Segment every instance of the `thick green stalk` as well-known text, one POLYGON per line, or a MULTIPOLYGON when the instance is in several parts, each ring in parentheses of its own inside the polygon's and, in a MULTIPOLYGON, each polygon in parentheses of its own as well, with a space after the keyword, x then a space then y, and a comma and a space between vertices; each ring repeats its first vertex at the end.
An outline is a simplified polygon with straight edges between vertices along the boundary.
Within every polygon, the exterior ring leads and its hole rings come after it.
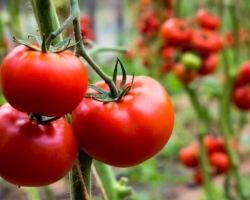
POLYGON ((84 151, 80 150, 79 152, 78 159, 76 163, 70 173, 71 196, 71 199, 74 200, 90 200, 91 188, 91 172, 92 158, 85 153, 84 151))
MULTIPOLYGON (((40 35, 42 38, 44 34, 47 39, 51 33, 52 32, 58 29, 59 29, 60 26, 57 14, 52 0, 30 0, 31 5, 36 18, 40 34, 40 35)), ((62 41, 63 40, 62 35, 58 35, 53 41, 53 44, 56 44, 62 41)))
POLYGON ((229 5, 229 9, 232 23, 233 27, 233 34, 235 43, 234 46, 234 64, 238 65, 239 59, 240 49, 239 32, 239 22, 237 14, 237 5, 235 5, 239 2, 233 0, 229 5))
POLYGON ((181 1, 182 0, 176 0, 174 4, 174 15, 176 18, 181 17, 180 15, 181 1))
MULTIPOLYGON (((81 42, 77 44, 77 48, 76 53, 78 56, 82 56, 94 70, 109 86, 110 92, 112 97, 116 97, 118 96, 118 92, 114 83, 111 77, 106 75, 102 70, 88 54, 86 51, 84 46, 82 42, 81 42)), ((81 30, 80 29, 79 14, 73 19, 73 23, 75 35, 76 42, 82 40, 81 30)), ((72 7, 72 13, 81 13, 80 12, 77 0, 71 0, 72 4, 73 6, 74 4, 74 10, 72 7)))
POLYGON ((126 197, 131 195, 132 191, 131 187, 126 186, 126 181, 124 181, 122 180, 117 182, 115 178, 114 174, 110 166, 107 165, 97 161, 94 161, 94 166, 98 176, 99 177, 102 184, 103 190, 105 198, 103 199, 108 200, 121 200, 125 198, 126 197))
POLYGON ((195 109, 197 116, 198 120, 199 118, 198 138, 200 152, 199 153, 199 158, 201 166, 202 174, 203 174, 204 188, 209 200, 215 200, 215 198, 212 187, 211 178, 211 171, 209 166, 207 151, 204 144, 204 139, 206 135, 208 129, 209 123, 209 118, 207 109, 203 106, 200 103, 197 97, 197 93, 190 87, 185 85, 185 89, 189 96, 194 109, 195 109))

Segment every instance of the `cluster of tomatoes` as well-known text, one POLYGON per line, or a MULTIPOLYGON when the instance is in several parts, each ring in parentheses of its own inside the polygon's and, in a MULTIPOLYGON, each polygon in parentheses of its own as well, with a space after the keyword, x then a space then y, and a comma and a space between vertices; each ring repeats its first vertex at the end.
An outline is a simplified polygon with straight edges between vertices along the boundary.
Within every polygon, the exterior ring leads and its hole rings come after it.
POLYGON ((1 137, 0 144, 0 176, 11 183, 21 186, 40 186, 50 184, 58 180, 67 174, 74 164, 78 154, 78 142, 72 127, 63 116, 72 111, 82 100, 86 92, 88 83, 88 76, 87 71, 83 63, 70 51, 64 51, 60 53, 48 53, 32 50, 23 45, 19 45, 12 50, 4 59, 1 66, 1 88, 4 96, 7 101, 0 109, 0 133, 1 137))
MULTIPOLYGON (((222 137, 216 137, 208 135, 204 137, 204 145, 207 153, 210 166, 212 170, 212 177, 219 175, 224 174, 228 172, 230 168, 230 161, 225 148, 224 141, 222 137)), ((179 158, 181 163, 186 167, 193 170, 193 178, 194 182, 200 185, 203 183, 203 177, 200 166, 199 149, 198 143, 196 142, 192 142, 191 144, 181 149, 179 153, 179 158)), ((233 148, 236 149, 237 147, 236 143, 233 139, 230 142, 233 148)))
POLYGON ((234 104, 239 110, 244 111, 249 111, 250 109, 250 91, 249 87, 250 79, 250 61, 246 61, 240 66, 239 71, 235 79, 235 81, 232 92, 232 100, 234 104))
POLYGON ((0 176, 11 183, 21 186, 42 186, 50 184, 65 176, 71 169, 77 159, 79 146, 91 157, 106 164, 118 167, 129 167, 137 165, 157 154, 167 143, 171 135, 174 124, 174 110, 169 96, 164 87, 153 78, 145 76, 121 76, 113 77, 113 83, 116 88, 117 97, 109 92, 110 88, 104 80, 94 84, 88 90, 88 76, 86 68, 80 59, 69 50, 59 51, 45 51, 37 45, 18 45, 3 60, 0 73, 2 92, 7 101, 0 109, 0 176), (97 99, 105 95, 108 101, 97 99))
MULTIPOLYGON (((134 10, 135 14, 136 22, 136 28, 139 34, 135 41, 136 45, 134 50, 136 55, 140 57, 141 60, 144 67, 151 68, 155 63, 154 57, 160 60, 159 55, 159 48, 158 37, 161 25, 163 21, 167 18, 172 15, 173 7, 173 0, 162 0, 158 1, 146 0, 140 0, 134 10)), ((134 1, 133 4, 134 6, 134 1)))
POLYGON ((161 35, 164 40, 164 45, 163 52, 172 48, 173 54, 172 58, 170 57, 166 62, 168 66, 169 71, 172 69, 177 78, 183 83, 187 84, 195 80, 198 76, 202 76, 207 75, 213 73, 216 69, 218 65, 219 60, 218 55, 223 46, 223 42, 221 37, 217 31, 220 25, 220 18, 210 13, 205 9, 201 8, 197 12, 191 24, 185 19, 172 17, 168 19, 161 25, 161 29, 160 31, 161 35))

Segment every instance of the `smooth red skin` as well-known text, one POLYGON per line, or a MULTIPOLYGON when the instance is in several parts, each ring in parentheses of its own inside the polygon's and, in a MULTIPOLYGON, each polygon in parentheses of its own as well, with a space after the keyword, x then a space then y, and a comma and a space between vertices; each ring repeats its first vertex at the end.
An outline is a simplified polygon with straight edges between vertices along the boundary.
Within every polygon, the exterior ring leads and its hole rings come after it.
POLYGON ((187 85, 196 79, 198 75, 197 70, 189 70, 185 67, 183 63, 178 63, 173 67, 173 71, 178 80, 180 80, 183 84, 187 85))
POLYGON ((199 74, 202 75, 207 75, 212 73, 217 69, 219 62, 219 58, 217 53, 213 53, 208 55, 204 58, 203 59, 202 64, 198 71, 199 74))
POLYGON ((71 112, 81 101, 85 94, 87 89, 88 79, 87 70, 81 61, 70 51, 65 51, 61 53, 45 53, 29 50, 26 46, 20 45, 12 50, 5 58, 2 63, 1 72, 1 82, 3 94, 8 102, 15 108, 20 111, 32 113, 39 113, 46 116, 60 116, 71 112))
MULTIPOLYGON (((144 76, 135 76, 132 88, 129 93, 124 96, 120 102, 115 102, 103 103, 90 98, 84 98, 81 103, 72 113, 72 125, 78 137, 79 143, 85 152, 95 159, 106 164, 117 167, 129 167, 137 165, 156 155, 167 143, 171 135, 174 124, 174 110, 170 99, 167 93, 160 83, 150 77, 144 76)), ((100 87, 108 89, 107 85, 102 81, 94 84, 100 87)), ((131 82, 131 76, 128 76, 126 86, 131 82)), ((118 77, 118 82, 121 82, 121 77, 118 77)))
POLYGON ((196 20, 200 27, 211 30, 215 30, 219 28, 220 24, 220 18, 214 15, 213 15, 206 10, 207 9, 199 9, 197 12, 196 16, 196 20))
POLYGON ((250 89, 246 86, 242 86, 240 87, 234 88, 232 92, 232 100, 234 104, 239 110, 244 111, 248 111, 250 108, 250 89))
POLYGON ((168 45, 179 46, 183 46, 187 44, 191 41, 192 36, 192 32, 191 28, 189 28, 187 24, 184 20, 175 18, 169 18, 162 24, 161 29, 160 31, 163 38, 167 41, 168 45))
POLYGON ((203 29, 199 29, 199 30, 194 31, 192 39, 192 44, 194 48, 202 54, 208 54, 218 52, 222 49, 223 45, 221 37, 215 32, 210 30, 203 29))
POLYGON ((184 166, 189 168, 193 168, 197 167, 199 162, 198 161, 198 151, 197 146, 191 145, 189 146, 187 146, 181 149, 179 153, 179 159, 180 161, 184 166))
POLYGON ((78 154, 78 143, 72 128, 64 118, 61 118, 51 123, 44 125, 37 125, 35 121, 31 121, 26 113, 20 112, 11 107, 7 102, 0 109, 0 138, 1 136, 0 145, 0 177, 13 184, 21 186, 44 186, 56 182, 67 174, 74 164, 78 154))
POLYGON ((237 76, 235 82, 235 88, 239 87, 244 86, 250 83, 250 61, 248 61, 250 60, 246 61, 242 64, 241 64, 238 75, 237 76))
POLYGON ((209 160, 210 164, 215 170, 215 174, 221 174, 225 173, 229 170, 230 166, 230 161, 228 157, 225 153, 221 152, 216 152, 211 155, 210 154, 209 160))
POLYGON ((217 151, 218 147, 217 145, 217 141, 216 138, 210 135, 206 135, 208 136, 205 136, 204 140, 204 144, 208 154, 212 154, 217 151))

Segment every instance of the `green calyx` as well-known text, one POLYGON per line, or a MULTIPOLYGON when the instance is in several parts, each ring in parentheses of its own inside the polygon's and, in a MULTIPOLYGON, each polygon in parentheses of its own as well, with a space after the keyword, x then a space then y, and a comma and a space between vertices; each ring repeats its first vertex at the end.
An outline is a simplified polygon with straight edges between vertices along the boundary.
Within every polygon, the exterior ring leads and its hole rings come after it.
POLYGON ((13 37, 13 41, 19 44, 24 45, 30 49, 31 50, 38 51, 46 53, 50 52, 53 53, 58 53, 74 48, 80 41, 79 41, 75 43, 71 43, 73 36, 73 34, 68 37, 64 39, 64 40, 57 44, 52 46, 51 43, 53 41, 48 41, 43 35, 43 39, 37 36, 30 35, 28 38, 34 38, 36 42, 36 44, 31 44, 28 42, 22 40, 16 39, 18 38, 13 37))
POLYGON ((117 58, 117 61, 114 70, 112 80, 112 84, 116 86, 117 84, 117 73, 119 65, 122 71, 122 79, 120 83, 118 88, 116 88, 115 92, 113 89, 112 91, 110 86, 110 91, 104 89, 96 86, 92 84, 89 84, 88 87, 98 92, 99 93, 88 93, 84 96, 87 98, 92 98, 98 101, 105 102, 118 102, 129 92, 132 87, 134 79, 134 73, 132 76, 132 80, 130 84, 126 87, 125 88, 127 77, 126 72, 124 67, 121 61, 117 58))

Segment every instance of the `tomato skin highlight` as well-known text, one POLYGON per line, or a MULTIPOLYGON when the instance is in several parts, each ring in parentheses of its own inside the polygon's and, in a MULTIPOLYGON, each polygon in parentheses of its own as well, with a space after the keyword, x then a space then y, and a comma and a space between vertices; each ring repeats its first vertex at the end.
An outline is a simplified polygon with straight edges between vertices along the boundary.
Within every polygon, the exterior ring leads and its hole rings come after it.
POLYGON ((22 45, 20 45, 12 50, 5 58, 2 63, 1 72, 1 79, 2 91, 7 101, 16 109, 23 112, 36 113, 47 116, 61 116, 70 112, 80 103, 86 92, 88 83, 88 75, 84 65, 71 51, 66 51, 59 53, 44 53, 37 51, 33 51, 22 45))
MULTIPOLYGON (((95 159, 106 164, 117 167, 129 167, 137 165, 152 157, 160 151, 167 143, 171 135, 174 124, 174 113, 171 101, 165 89, 155 80, 149 77, 143 76, 135 76, 132 88, 119 102, 115 102, 103 103, 90 98, 84 98, 81 103, 72 113, 72 124, 81 146, 85 152, 95 159)), ((102 81, 95 84, 97 86, 108 89, 107 85, 102 81)), ((126 85, 130 84, 132 77, 128 75, 126 85)), ((121 81, 121 77, 118 77, 118 83, 121 81)), ((92 89, 87 92, 93 92, 92 89)))
POLYGON ((67 119, 62 118, 44 125, 39 125, 34 121, 29 119, 29 117, 26 113, 20 112, 11 107, 7 102, 0 109, 0 175, 5 180, 13 184, 21 186, 44 186, 56 182, 67 174, 74 164, 78 154, 78 143, 72 128, 66 120, 67 119))

